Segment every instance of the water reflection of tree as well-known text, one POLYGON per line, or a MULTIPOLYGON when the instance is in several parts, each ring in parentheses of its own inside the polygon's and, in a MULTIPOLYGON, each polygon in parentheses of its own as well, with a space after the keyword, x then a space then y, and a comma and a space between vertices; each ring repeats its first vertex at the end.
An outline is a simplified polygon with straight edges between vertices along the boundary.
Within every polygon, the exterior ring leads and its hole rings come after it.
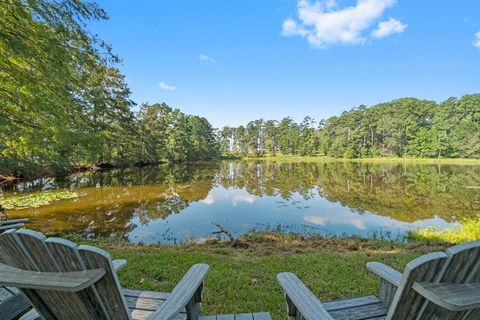
POLYGON ((54 204, 27 212, 8 212, 12 216, 30 214, 31 227, 51 234, 62 232, 69 233, 81 230, 88 235, 104 235, 126 236, 133 227, 131 221, 137 217, 141 224, 147 224, 153 220, 166 218, 172 214, 177 214, 195 202, 206 198, 213 187, 217 185, 227 188, 241 188, 256 196, 277 196, 292 204, 294 194, 309 199, 320 196, 349 208, 359 213, 368 212, 390 216, 398 220, 409 221, 429 218, 437 215, 448 220, 453 216, 458 218, 480 214, 480 190, 469 186, 480 186, 480 166, 454 166, 345 163, 289 163, 241 162, 230 162, 204 163, 122 169, 100 172, 89 172, 62 178, 44 180, 22 185, 22 191, 40 190, 46 188, 80 188, 79 192, 85 195, 74 201, 54 204))
MULTIPOLYGON (((165 219, 170 215, 179 213, 193 202, 201 200, 207 197, 214 184, 214 176, 217 171, 218 163, 199 163, 195 165, 179 165, 121 169, 98 172, 87 172, 66 177, 60 177, 48 182, 55 188, 82 188, 77 191, 82 195, 78 200, 66 203, 57 203, 53 205, 24 211, 12 212, 17 215, 29 215, 31 222, 29 227, 40 230, 48 234, 71 233, 79 233, 86 236, 106 236, 125 237, 135 226, 130 222, 137 216, 141 224, 147 224, 156 219, 165 219)), ((22 186, 23 191, 41 190, 46 187, 40 180, 29 187, 22 186)))
POLYGON ((217 176, 217 183, 225 187, 245 188, 249 192, 258 196, 280 196, 288 201, 295 192, 307 200, 317 193, 331 202, 337 202, 357 212, 371 212, 382 215, 387 215, 403 221, 411 221, 439 216, 445 219, 473 216, 480 213, 478 189, 466 187, 480 185, 480 166, 454 166, 385 164, 345 163, 301 163, 271 164, 251 162, 222 163, 217 176))
MULTIPOLYGON (((151 221, 157 219, 165 219, 172 214, 178 214, 192 203, 206 198, 213 185, 215 172, 217 167, 217 163, 201 163, 193 166, 184 164, 167 166, 149 167, 138 168, 136 174, 128 173, 120 176, 130 178, 129 183, 142 185, 157 184, 165 186, 165 190, 156 197, 148 197, 148 199, 138 198, 138 205, 131 213, 137 216, 142 224, 147 224, 151 221)), ((113 182, 109 180, 109 184, 113 182)))

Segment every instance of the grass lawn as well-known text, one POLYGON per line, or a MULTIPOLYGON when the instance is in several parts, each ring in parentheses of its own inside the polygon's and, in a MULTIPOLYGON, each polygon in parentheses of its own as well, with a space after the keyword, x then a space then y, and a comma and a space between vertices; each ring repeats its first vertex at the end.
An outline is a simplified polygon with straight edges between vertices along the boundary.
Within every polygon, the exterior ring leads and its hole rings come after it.
POLYGON ((232 247, 226 242, 218 242, 177 246, 169 245, 132 245, 125 242, 101 240, 74 240, 100 247, 110 252, 113 258, 124 258, 128 260, 127 267, 119 273, 121 282, 124 287, 160 291, 170 291, 192 264, 203 262, 210 265, 210 271, 206 279, 202 309, 202 314, 237 313, 257 311, 267 311, 272 313, 273 319, 286 319, 286 307, 282 291, 276 281, 276 274, 283 271, 295 272, 322 301, 362 295, 376 294, 379 283, 378 279, 367 271, 365 264, 369 261, 381 261, 401 271, 407 262, 424 253, 444 249, 445 245, 413 245, 353 238, 347 239, 325 239, 319 238, 303 239, 293 236, 270 234, 244 236, 238 247, 232 247))

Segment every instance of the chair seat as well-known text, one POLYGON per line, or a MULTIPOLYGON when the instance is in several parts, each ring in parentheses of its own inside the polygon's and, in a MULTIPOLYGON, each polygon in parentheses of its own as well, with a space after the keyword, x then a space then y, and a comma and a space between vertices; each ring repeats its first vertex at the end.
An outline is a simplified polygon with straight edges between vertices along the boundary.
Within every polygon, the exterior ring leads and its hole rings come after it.
POLYGON ((388 310, 377 297, 372 295, 347 299, 326 302, 322 303, 324 307, 335 320, 381 320, 385 319, 388 310))

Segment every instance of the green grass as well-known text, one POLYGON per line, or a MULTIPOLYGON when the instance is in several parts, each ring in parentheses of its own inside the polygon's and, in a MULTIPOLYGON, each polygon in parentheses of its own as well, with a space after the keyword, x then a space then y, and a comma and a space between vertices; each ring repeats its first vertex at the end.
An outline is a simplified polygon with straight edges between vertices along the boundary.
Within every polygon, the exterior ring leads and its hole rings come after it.
POLYGON ((119 273, 121 284, 125 287, 147 290, 170 291, 192 264, 203 262, 210 265, 210 271, 205 281, 204 300, 202 307, 202 314, 240 313, 258 311, 267 311, 272 313, 273 319, 286 319, 286 308, 283 294, 275 278, 277 273, 287 271, 295 272, 319 298, 324 301, 354 296, 376 294, 380 280, 367 271, 365 264, 369 261, 382 261, 402 271, 407 262, 420 255, 432 251, 445 249, 440 246, 415 246, 390 242, 359 239, 324 239, 320 238, 302 239, 292 236, 272 234, 245 237, 239 247, 232 247, 227 243, 213 243, 176 246, 170 245, 131 245, 125 242, 96 240, 86 242, 105 249, 115 258, 124 258, 128 260, 127 267, 119 273))
POLYGON ((278 155, 266 155, 261 157, 247 156, 242 157, 224 156, 220 159, 232 159, 232 158, 244 160, 258 160, 272 162, 272 161, 277 162, 350 162, 373 163, 413 163, 436 164, 448 164, 471 165, 480 165, 480 159, 467 159, 445 158, 418 158, 384 157, 360 158, 351 159, 341 158, 335 158, 327 156, 295 156, 276 154, 278 155))
POLYGON ((427 228, 409 231, 407 237, 409 241, 419 243, 450 243, 452 244, 470 241, 480 240, 480 215, 475 218, 469 219, 465 219, 459 222, 457 228, 451 229, 427 228))

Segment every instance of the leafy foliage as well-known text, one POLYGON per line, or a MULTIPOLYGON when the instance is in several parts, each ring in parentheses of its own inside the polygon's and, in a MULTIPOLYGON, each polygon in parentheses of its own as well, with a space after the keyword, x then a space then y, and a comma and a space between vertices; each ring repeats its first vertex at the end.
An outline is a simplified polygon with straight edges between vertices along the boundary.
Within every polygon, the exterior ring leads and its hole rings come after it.
POLYGON ((0 9, 0 174, 35 175, 46 169, 55 172, 69 171, 73 166, 103 163, 122 165, 143 162, 158 162, 166 159, 176 161, 208 158, 215 155, 215 144, 213 140, 213 130, 205 119, 186 115, 165 105, 167 110, 166 118, 156 120, 169 122, 164 125, 146 117, 143 109, 138 116, 131 111, 135 103, 129 98, 130 91, 122 75, 114 65, 119 59, 104 42, 88 32, 86 25, 87 21, 108 19, 106 13, 93 2, 74 0, 2 0, 0 9), (194 130, 195 134, 191 135, 189 130, 194 130))
POLYGON ((312 118, 306 117, 298 124, 290 118, 283 118, 280 122, 259 120, 250 122, 246 127, 241 126, 237 128, 224 127, 219 131, 218 138, 222 152, 260 155, 266 152, 273 154, 278 152, 288 155, 323 155, 335 157, 358 158, 382 156, 432 158, 436 157, 451 158, 480 158, 480 94, 466 95, 459 99, 451 98, 441 103, 411 98, 406 98, 379 104, 369 108, 360 106, 338 116, 331 117, 316 124, 312 118))

